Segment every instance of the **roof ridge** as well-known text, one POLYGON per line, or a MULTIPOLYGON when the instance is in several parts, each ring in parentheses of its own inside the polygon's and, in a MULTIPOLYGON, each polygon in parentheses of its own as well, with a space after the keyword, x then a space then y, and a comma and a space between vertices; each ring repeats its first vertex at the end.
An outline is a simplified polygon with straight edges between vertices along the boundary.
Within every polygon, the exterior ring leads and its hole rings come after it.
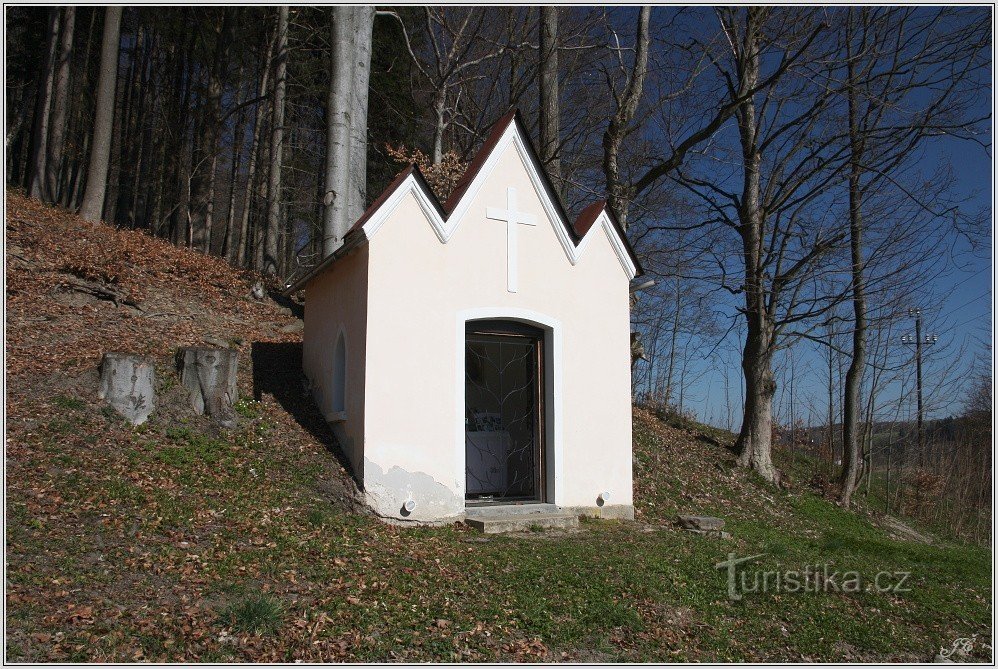
POLYGON ((518 110, 514 108, 498 120, 493 126, 488 137, 478 151, 445 203, 441 204, 417 164, 413 163, 397 174, 391 183, 371 204, 346 233, 343 246, 320 262, 311 270, 286 288, 287 293, 297 290, 336 259, 364 239, 346 241, 348 237, 355 238, 363 229, 364 225, 395 191, 402 186, 410 175, 414 175, 421 191, 438 210, 441 219, 447 222, 499 142, 511 125, 516 125, 526 147, 537 167, 537 171, 557 211, 559 222, 567 231, 572 244, 577 248, 583 239, 601 215, 605 213, 615 230, 638 275, 643 274, 643 269, 625 233, 607 206, 606 200, 597 200, 586 207, 572 223, 569 218, 534 147, 518 110))
POLYGON ((471 183, 480 171, 498 142, 511 124, 519 118, 519 109, 513 108, 493 124, 488 137, 476 153, 474 157, 448 197, 444 207, 448 214, 454 209, 471 183))

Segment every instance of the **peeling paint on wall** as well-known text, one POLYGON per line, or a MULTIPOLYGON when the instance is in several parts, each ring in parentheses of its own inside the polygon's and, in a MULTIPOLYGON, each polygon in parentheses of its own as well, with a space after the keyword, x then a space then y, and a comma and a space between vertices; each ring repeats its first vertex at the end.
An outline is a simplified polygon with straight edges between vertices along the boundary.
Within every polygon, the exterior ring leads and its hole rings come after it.
POLYGON ((440 521, 463 518, 464 500, 460 492, 449 487, 423 472, 411 472, 397 466, 392 466, 387 472, 375 462, 365 457, 364 462, 364 488, 368 503, 378 515, 382 517, 415 522, 440 521), (412 512, 406 512, 403 506, 410 499, 416 503, 412 512))

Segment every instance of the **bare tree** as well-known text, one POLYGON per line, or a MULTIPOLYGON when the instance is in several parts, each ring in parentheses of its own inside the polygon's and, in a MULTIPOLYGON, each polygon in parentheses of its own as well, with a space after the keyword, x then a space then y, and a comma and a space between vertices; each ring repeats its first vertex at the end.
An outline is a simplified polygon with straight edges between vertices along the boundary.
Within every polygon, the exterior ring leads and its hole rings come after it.
POLYGON ((277 273, 279 264, 278 236, 281 219, 281 191, 285 102, 288 50, 288 6, 280 6, 276 30, 275 69, 272 103, 272 112, 266 228, 263 247, 262 270, 265 275, 272 276, 277 273))
POLYGON ((332 45, 330 79, 328 92, 325 173, 325 181, 322 250, 324 256, 332 254, 340 245, 349 227, 363 212, 366 202, 367 120, 368 89, 374 12, 372 8, 337 6, 331 11, 332 45))
POLYGON ((61 9, 61 24, 59 32, 59 45, 54 66, 54 88, 48 145, 48 156, 46 162, 46 197, 54 202, 60 198, 60 181, 62 162, 65 144, 69 99, 70 71, 75 21, 75 7, 68 6, 61 9))
MULTIPOLYGON (((955 207, 939 206, 946 198, 926 198, 925 185, 907 184, 908 171, 926 140, 942 135, 979 141, 983 119, 972 113, 972 104, 982 86, 979 77, 986 64, 980 56, 988 46, 987 20, 982 14, 965 21, 943 9, 926 14, 907 8, 849 8, 840 27, 844 52, 849 161, 848 176, 851 295, 853 318, 850 364, 845 380, 843 404, 843 464, 840 503, 849 507, 860 474, 861 454, 859 433, 860 389, 866 364, 867 328, 867 267, 864 212, 873 193, 887 189, 944 219, 957 213, 955 207)), ((910 254, 918 245, 911 245, 907 235, 895 235, 895 242, 910 254)), ((910 222, 879 216, 880 224, 910 226, 910 222)), ((885 248, 874 248, 872 262, 883 263, 885 248)), ((937 180, 931 190, 942 195, 946 187, 937 180)))
POLYGON ((32 198, 44 198, 46 194, 46 166, 48 154, 49 130, 54 82, 54 66, 57 54, 60 10, 54 7, 49 9, 48 26, 46 34, 45 58, 42 65, 36 98, 32 135, 31 161, 29 167, 28 193, 32 198))
POLYGON ((202 105, 198 115, 201 130, 195 133, 192 155, 192 171, 190 182, 189 216, 193 247, 206 253, 210 250, 214 211, 214 195, 219 138, 221 134, 220 121, 220 112, 224 73, 226 67, 229 48, 233 35, 235 9, 227 8, 222 13, 220 23, 216 24, 212 61, 202 105))
POLYGON ((611 85, 611 90, 615 103, 615 112, 611 117, 603 138, 603 169, 607 185, 608 205, 621 226, 627 228, 628 204, 635 190, 624 182, 619 165, 621 145, 633 129, 632 127, 644 89, 644 83, 648 72, 649 30, 651 8, 645 5, 639 12, 633 67, 626 73, 624 90, 619 93, 611 85))
MULTIPOLYGON (((426 46, 417 49, 410 38, 410 31, 397 15, 393 14, 403 25, 406 44, 417 70, 428 86, 432 116, 432 161, 435 166, 443 160, 445 134, 459 116, 458 110, 467 87, 486 78, 482 67, 501 58, 507 53, 525 46, 522 42, 515 43, 508 39, 496 39, 485 37, 490 27, 488 20, 495 9, 482 7, 454 8, 425 7, 423 32, 426 46)), ((488 88, 497 88, 498 81, 491 81, 488 88)))
POLYGON ((99 77, 97 92, 97 106, 94 122, 93 138, 91 142, 91 151, 83 200, 80 213, 85 219, 93 221, 101 219, 107 182, 108 164, 111 146, 111 135, 113 127, 115 83, 117 78, 121 15, 123 9, 119 6, 108 6, 105 10, 105 14, 99 77))
POLYGON ((776 9, 754 8, 717 10, 726 39, 726 55, 711 58, 727 86, 728 97, 722 108, 734 105, 738 142, 730 151, 721 144, 715 150, 727 160, 737 151, 738 176, 710 172, 702 176, 682 169, 676 172, 675 182, 704 203, 703 219, 691 228, 718 226, 733 233, 732 248, 716 246, 721 240, 709 239, 719 272, 719 287, 745 300, 739 308, 746 327, 742 361, 746 392, 743 419, 738 441, 739 464, 753 469, 769 481, 778 482, 779 474, 772 460, 773 403, 776 387, 772 356, 786 340, 808 335, 808 327, 842 298, 842 289, 834 284, 833 263, 825 262, 844 237, 837 220, 827 215, 829 193, 841 174, 844 162, 840 134, 822 122, 836 92, 829 76, 829 45, 814 42, 824 28, 820 14, 793 10, 792 18, 776 9))
POLYGON ((248 259, 248 251, 251 247, 250 229, 249 224, 253 198, 256 187, 256 176, 262 135, 266 112, 270 105, 264 102, 264 98, 270 89, 270 76, 276 36, 267 40, 267 49, 261 65, 261 69, 259 77, 258 100, 256 106, 252 139, 249 152, 246 181, 246 187, 244 193, 241 212, 239 243, 229 246, 235 251, 234 260, 236 265, 241 267, 246 266, 248 259))
POLYGON ((235 81, 237 91, 236 106, 239 110, 232 133, 232 149, 230 158, 228 203, 222 240, 219 252, 221 257, 231 260, 234 254, 233 247, 235 243, 236 223, 236 185, 238 181, 241 164, 247 117, 247 112, 243 106, 245 102, 245 88, 243 79, 245 70, 245 64, 240 62, 235 81))
POLYGON ((539 65, 540 121, 540 155, 548 173, 559 187, 561 182, 560 161, 560 102, 558 44, 558 8, 554 6, 541 6, 539 65))

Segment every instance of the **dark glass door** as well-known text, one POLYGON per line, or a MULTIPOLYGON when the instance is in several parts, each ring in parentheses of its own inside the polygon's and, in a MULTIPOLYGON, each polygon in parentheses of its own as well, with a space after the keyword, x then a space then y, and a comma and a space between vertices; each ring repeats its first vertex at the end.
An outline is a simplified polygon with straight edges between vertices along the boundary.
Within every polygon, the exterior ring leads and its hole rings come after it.
POLYGON ((506 501, 543 501, 543 338, 540 330, 516 323, 493 321, 476 321, 468 324, 466 336, 466 496, 469 501, 482 503, 506 501))

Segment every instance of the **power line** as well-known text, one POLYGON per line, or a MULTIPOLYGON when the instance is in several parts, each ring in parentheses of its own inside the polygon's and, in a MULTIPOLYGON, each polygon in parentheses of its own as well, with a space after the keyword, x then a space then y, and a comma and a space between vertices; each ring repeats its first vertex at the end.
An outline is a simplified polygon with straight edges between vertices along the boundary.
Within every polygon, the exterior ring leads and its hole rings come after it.
POLYGON ((989 290, 979 295, 956 307, 948 311, 943 315, 938 318, 943 319, 953 314, 963 308, 983 298, 991 295, 991 291, 989 290))

